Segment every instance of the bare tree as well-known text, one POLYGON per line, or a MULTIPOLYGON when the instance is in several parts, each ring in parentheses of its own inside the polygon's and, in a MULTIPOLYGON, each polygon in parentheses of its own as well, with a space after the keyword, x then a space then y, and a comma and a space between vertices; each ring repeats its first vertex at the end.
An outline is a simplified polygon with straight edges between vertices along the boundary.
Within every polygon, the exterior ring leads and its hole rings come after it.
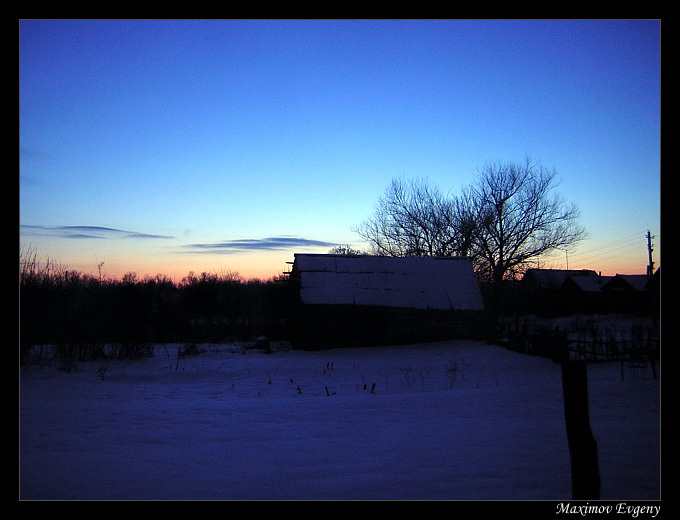
POLYGON ((501 281, 508 273, 552 251, 572 246, 586 237, 585 231, 578 223, 578 209, 572 204, 568 204, 560 197, 550 193, 556 185, 556 173, 545 169, 539 164, 526 159, 524 163, 497 163, 486 166, 475 183, 466 193, 473 212, 478 215, 475 245, 477 257, 489 277, 495 282, 501 281))
POLYGON ((329 254, 344 255, 357 256, 363 254, 361 251, 353 248, 348 244, 344 245, 341 245, 334 247, 330 250, 329 249, 329 254))
POLYGON ((451 239, 455 244, 456 253, 460 256, 469 257, 474 260, 477 255, 475 244, 476 238, 479 232, 479 225, 478 216, 472 200, 469 194, 464 192, 461 196, 455 197, 449 202, 451 208, 447 215, 448 223, 452 237, 451 239))
POLYGON ((525 163, 499 163, 489 165, 483 169, 473 185, 454 197, 445 196, 435 187, 422 180, 409 181, 393 180, 380 199, 372 216, 355 229, 370 245, 372 254, 394 256, 465 256, 470 257, 479 276, 498 282, 524 268, 542 256, 558 249, 564 250, 586 237, 585 231, 578 223, 578 212, 575 206, 567 203, 551 192, 556 186, 556 173, 526 159, 525 163))
POLYGON ((445 198, 437 188, 430 185, 425 180, 415 180, 408 182, 393 180, 379 201, 373 216, 357 227, 355 231, 370 244, 372 253, 389 256, 450 256, 458 254, 459 246, 456 233, 456 207, 451 200, 445 198))

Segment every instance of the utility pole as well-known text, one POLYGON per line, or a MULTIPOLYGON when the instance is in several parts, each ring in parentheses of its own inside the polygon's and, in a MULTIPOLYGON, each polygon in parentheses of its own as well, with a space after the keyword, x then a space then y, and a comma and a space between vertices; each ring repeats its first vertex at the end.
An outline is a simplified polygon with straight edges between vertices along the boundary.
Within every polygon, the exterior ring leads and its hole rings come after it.
POLYGON ((650 232, 648 229, 647 236, 648 259, 647 276, 650 277, 654 274, 654 265, 652 255, 653 250, 651 241, 652 237, 650 232))

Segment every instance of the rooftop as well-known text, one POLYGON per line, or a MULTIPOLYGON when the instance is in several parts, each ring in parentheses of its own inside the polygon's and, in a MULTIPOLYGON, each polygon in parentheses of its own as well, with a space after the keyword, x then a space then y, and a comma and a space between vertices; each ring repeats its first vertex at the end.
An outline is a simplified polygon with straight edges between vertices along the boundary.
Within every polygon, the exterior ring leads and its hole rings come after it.
POLYGON ((301 300, 306 304, 334 304, 380 306, 425 309, 458 310, 483 310, 482 296, 469 259, 464 257, 388 257, 365 255, 296 254, 293 271, 299 275, 301 300))

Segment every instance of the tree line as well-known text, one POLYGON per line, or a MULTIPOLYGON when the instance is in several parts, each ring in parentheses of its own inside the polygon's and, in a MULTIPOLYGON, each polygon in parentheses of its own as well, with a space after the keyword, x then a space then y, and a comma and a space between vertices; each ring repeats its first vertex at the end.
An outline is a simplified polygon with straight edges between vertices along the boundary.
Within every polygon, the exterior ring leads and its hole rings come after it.
POLYGON ((32 345, 49 344, 84 345, 91 349, 101 349, 104 344, 141 345, 153 343, 246 341, 264 335, 274 338, 285 338, 288 286, 282 278, 244 280, 236 273, 190 273, 178 283, 163 275, 139 277, 131 272, 118 279, 81 273, 63 267, 50 260, 40 263, 34 250, 22 251, 20 262, 20 341, 22 352, 30 350, 32 345))

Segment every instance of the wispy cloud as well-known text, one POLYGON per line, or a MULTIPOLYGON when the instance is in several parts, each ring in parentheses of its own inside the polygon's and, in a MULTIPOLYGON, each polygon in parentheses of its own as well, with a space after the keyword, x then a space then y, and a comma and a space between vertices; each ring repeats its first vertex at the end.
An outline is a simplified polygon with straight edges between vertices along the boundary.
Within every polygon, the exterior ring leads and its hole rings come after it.
POLYGON ((21 225, 21 233, 27 235, 57 236, 58 237, 72 239, 104 239, 127 238, 162 239, 175 238, 171 236, 150 234, 131 231, 123 230, 98 226, 55 226, 33 225, 21 225))
POLYGON ((332 247, 338 245, 334 243, 296 237, 281 236, 258 239, 243 239, 223 241, 222 242, 189 244, 185 246, 189 252, 226 254, 231 253, 249 251, 278 250, 289 250, 293 248, 318 247, 332 247))

